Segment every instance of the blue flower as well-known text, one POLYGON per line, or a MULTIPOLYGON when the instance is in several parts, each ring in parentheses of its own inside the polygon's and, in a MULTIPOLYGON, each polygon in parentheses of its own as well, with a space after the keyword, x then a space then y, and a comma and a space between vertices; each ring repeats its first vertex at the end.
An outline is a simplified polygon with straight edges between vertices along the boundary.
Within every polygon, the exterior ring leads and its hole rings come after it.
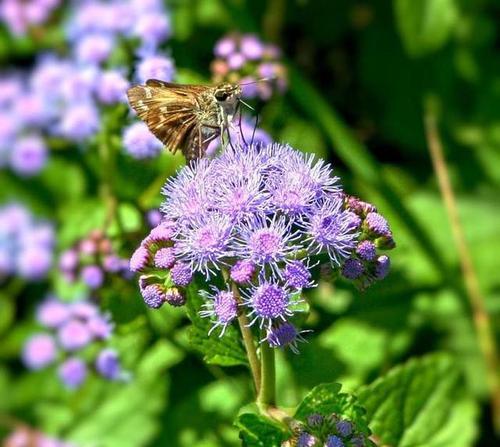
POLYGON ((178 258, 190 264, 193 270, 203 272, 207 277, 216 270, 220 269, 221 265, 226 265, 224 258, 230 257, 233 253, 230 247, 233 225, 230 217, 219 213, 211 213, 197 218, 185 223, 174 238, 175 242, 176 252, 178 258))
POLYGON ((266 327, 270 328, 274 320, 286 321, 286 317, 290 317, 294 314, 290 309, 291 299, 290 292, 284 287, 273 281, 261 279, 258 285, 248 290, 243 292, 245 296, 244 303, 250 310, 248 316, 253 320, 249 323, 252 325, 257 321, 260 328, 266 327))
POLYGON ((161 151, 163 147, 162 143, 150 132, 146 124, 142 122, 136 122, 125 128, 123 135, 123 143, 125 151, 134 158, 139 159, 145 159, 157 156, 161 151))
POLYGON ((204 310, 200 311, 200 316, 207 318, 211 318, 215 320, 213 325, 208 334, 209 335, 217 328, 221 326, 222 330, 219 336, 223 336, 228 326, 237 318, 238 312, 238 304, 232 292, 228 290, 218 290, 217 288, 213 288, 213 293, 209 293, 205 291, 200 292, 206 301, 203 305, 204 310))
POLYGON ((239 224, 237 228, 237 234, 233 245, 235 254, 242 259, 247 259, 260 266, 270 266, 273 272, 279 274, 279 263, 285 261, 287 257, 302 247, 299 242, 300 234, 298 230, 293 230, 291 222, 286 220, 285 216, 277 217, 270 217, 258 215, 253 218, 239 224))
POLYGON ((289 347, 295 353, 299 353, 297 345, 298 342, 304 342, 305 340, 301 335, 302 332, 298 331, 296 327, 292 324, 288 322, 284 322, 273 326, 268 329, 267 334, 265 340, 271 347, 276 348, 282 348, 289 347))
POLYGON ((332 197, 324 201, 313 211, 312 215, 306 217, 301 223, 304 229, 307 233, 307 239, 309 242, 309 249, 314 253, 327 252, 332 262, 336 265, 340 265, 342 260, 348 257, 355 247, 357 242, 358 235, 357 226, 357 216, 350 212, 343 210, 343 200, 339 197, 332 197))

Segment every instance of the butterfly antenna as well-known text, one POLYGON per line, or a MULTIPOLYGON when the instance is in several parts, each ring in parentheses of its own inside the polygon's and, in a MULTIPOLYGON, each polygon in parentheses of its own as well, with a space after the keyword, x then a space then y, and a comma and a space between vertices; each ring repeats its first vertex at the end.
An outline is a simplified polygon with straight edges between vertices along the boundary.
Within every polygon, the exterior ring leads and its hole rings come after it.
POLYGON ((250 109, 250 110, 255 111, 255 109, 247 103, 240 98, 239 101, 241 103, 250 109))
POLYGON ((267 82, 276 80, 278 78, 275 76, 273 77, 268 77, 260 78, 254 81, 238 84, 241 86, 250 85, 261 82, 267 82))
POLYGON ((258 124, 259 119, 259 115, 258 112, 255 116, 255 122, 252 134, 251 143, 252 146, 254 141, 255 135, 255 134, 258 124))
POLYGON ((243 142, 245 146, 248 146, 248 144, 244 135, 242 123, 242 110, 240 107, 239 114, 239 124, 238 122, 239 130, 240 134, 243 142))

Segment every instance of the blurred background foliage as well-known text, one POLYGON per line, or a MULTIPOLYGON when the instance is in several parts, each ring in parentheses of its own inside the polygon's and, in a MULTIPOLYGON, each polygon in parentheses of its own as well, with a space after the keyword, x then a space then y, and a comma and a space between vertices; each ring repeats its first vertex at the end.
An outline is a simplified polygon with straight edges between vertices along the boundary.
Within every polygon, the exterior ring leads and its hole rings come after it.
MULTIPOLYGON (((229 31, 253 32, 282 47, 288 68, 289 91, 259 108, 261 126, 278 141, 288 142, 296 148, 331 160, 347 191, 374 203, 389 220, 398 245, 392 256, 393 268, 388 278, 362 293, 345 283, 323 283, 309 295, 312 305, 306 328, 314 330, 298 356, 288 352, 279 356, 279 404, 292 408, 310 388, 321 382, 340 381, 347 390, 356 391, 397 364, 434 351, 449 351, 458 361, 446 374, 457 374, 454 397, 450 402, 450 425, 438 442, 418 445, 465 446, 494 446, 500 441, 494 437, 484 363, 478 345, 449 224, 428 153, 423 123, 425 101, 430 95, 439 103, 439 127, 464 227, 497 339, 500 334, 500 282, 498 256, 500 249, 500 33, 500 4, 494 0, 335 0, 169 0, 174 31, 169 43, 180 81, 208 81, 214 42, 229 31)), ((103 305, 112 311, 117 327, 116 345, 136 379, 129 384, 107 384, 91 380, 75 394, 57 388, 50 372, 28 373, 17 360, 35 305, 49 288, 45 282, 33 284, 17 280, 2 284, 0 307, 0 411, 40 429, 73 440, 99 439, 102 446, 231 446, 239 444, 232 420, 240 407, 250 401, 252 392, 245 367, 207 366, 189 344, 187 321, 181 310, 146 311, 134 282, 112 281, 103 292, 103 305)), ((34 179, 22 179, 4 170, 0 175, 0 198, 4 201, 15 199, 27 203, 36 214, 56 220, 60 251, 102 223, 105 214, 100 197, 97 153, 53 148, 48 167, 34 179)), ((113 174, 123 222, 127 223, 131 241, 123 241, 121 248, 126 255, 146 232, 140 215, 160 203, 160 183, 181 164, 180 158, 167 154, 147 163, 120 156, 113 174)), ((41 49, 65 44, 64 30, 54 26, 40 38, 11 36, 5 27, 0 30, 0 60, 3 66, 29 66, 41 49)), ((50 277, 61 297, 72 293, 53 271, 50 277)))

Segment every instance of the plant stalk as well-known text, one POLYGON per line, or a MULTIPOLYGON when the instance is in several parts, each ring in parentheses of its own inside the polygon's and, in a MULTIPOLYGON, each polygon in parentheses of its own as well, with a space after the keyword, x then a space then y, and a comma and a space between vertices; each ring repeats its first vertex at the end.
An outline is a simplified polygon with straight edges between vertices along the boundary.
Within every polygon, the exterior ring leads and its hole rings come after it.
POLYGON ((485 301, 480 289, 476 273, 461 222, 455 197, 450 179, 437 123, 436 104, 431 104, 430 99, 426 106, 424 117, 425 130, 430 154, 437 179, 452 231, 454 242, 458 253, 467 295, 472 311, 473 320, 481 352, 485 362, 490 393, 493 421, 496 432, 500 434, 500 374, 496 342, 494 336, 489 315, 486 308, 485 301))
MULTIPOLYGON (((257 396, 260 394, 261 380, 260 362, 257 353, 252 332, 249 326, 249 321, 246 315, 242 312, 240 312, 237 318, 248 360, 257 396)), ((222 272, 225 281, 230 283, 234 297, 238 304, 241 304, 241 296, 238 287, 234 282, 230 280, 228 272, 223 269, 222 272)))
POLYGON ((265 342, 260 345, 261 361, 261 386, 257 401, 260 406, 265 408, 270 407, 274 407, 276 404, 276 383, 275 360, 275 350, 265 342))

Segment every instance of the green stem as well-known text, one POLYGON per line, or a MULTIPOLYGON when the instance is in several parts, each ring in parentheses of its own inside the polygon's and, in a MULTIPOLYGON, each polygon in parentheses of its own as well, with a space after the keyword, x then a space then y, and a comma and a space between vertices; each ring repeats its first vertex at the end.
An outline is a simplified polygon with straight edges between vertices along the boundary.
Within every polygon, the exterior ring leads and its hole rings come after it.
MULTIPOLYGON (((242 313, 238 317, 238 321, 247 355, 254 382, 256 393, 259 394, 261 386, 261 376, 259 366, 259 360, 257 354, 251 329, 249 327, 249 322, 246 314, 242 313)), ((236 284, 232 283, 232 287, 233 293, 239 303, 242 302, 236 284)))
POLYGON ((260 348, 261 358, 261 386, 257 401, 260 406, 265 408, 270 407, 274 407, 276 403, 276 383, 275 360, 275 351, 267 342, 262 343, 260 348))
POLYGON ((497 433, 500 433, 500 392, 499 357, 491 319, 486 306, 485 299, 481 291, 476 271, 462 225, 455 196, 449 174, 447 163, 445 158, 438 126, 437 106, 438 108, 437 97, 429 96, 425 105, 424 121, 429 150, 435 173, 438 180, 440 190, 450 224, 462 271, 466 290, 472 312, 473 321, 475 326, 479 347, 485 362, 487 378, 489 384, 493 422, 497 433))
MULTIPOLYGON (((249 326, 249 321, 245 313, 241 312, 238 316, 238 322, 247 356, 249 362, 250 370, 252 374, 254 384, 257 396, 260 394, 261 380, 261 375, 260 364, 256 349, 252 332, 249 326)), ((234 282, 230 280, 228 272, 224 269, 221 271, 226 282, 230 283, 233 294, 236 301, 241 305, 241 296, 238 287, 234 282)))
POLYGON ((113 176, 115 168, 115 161, 113 148, 109 139, 109 126, 107 122, 109 118, 104 117, 102 129, 98 137, 98 148, 101 165, 101 179, 100 192, 106 206, 106 214, 104 224, 104 230, 105 232, 116 218, 118 227, 121 233, 123 233, 123 227, 118 210, 118 202, 113 191, 113 176))

